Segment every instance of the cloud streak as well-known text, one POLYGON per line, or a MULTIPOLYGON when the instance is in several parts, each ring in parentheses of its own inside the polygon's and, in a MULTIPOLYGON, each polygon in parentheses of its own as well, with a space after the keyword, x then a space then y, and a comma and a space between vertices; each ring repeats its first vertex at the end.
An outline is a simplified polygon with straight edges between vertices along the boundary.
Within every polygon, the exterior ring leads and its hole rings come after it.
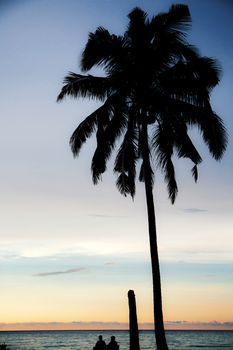
POLYGON ((207 210, 206 209, 196 208, 186 208, 182 210, 187 213, 196 213, 207 212, 207 210))
POLYGON ((82 268, 67 269, 69 270, 61 271, 56 271, 40 273, 34 274, 35 277, 45 277, 49 276, 62 275, 76 273, 81 272, 86 270, 86 268, 84 268, 80 267, 82 268))
POLYGON ((111 218, 109 219, 113 218, 117 218, 117 219, 121 218, 125 218, 128 216, 124 215, 116 215, 100 214, 88 214, 87 216, 91 217, 102 218, 111 218))

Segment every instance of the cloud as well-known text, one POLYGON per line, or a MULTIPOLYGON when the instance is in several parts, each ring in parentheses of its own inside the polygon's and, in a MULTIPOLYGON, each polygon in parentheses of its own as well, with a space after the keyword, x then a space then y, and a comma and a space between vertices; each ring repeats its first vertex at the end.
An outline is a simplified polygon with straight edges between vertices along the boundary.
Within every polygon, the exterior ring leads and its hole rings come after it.
POLYGON ((213 322, 209 322, 208 324, 214 326, 228 326, 233 327, 233 322, 225 322, 211 321, 213 322))
POLYGON ((203 212, 207 212, 207 210, 206 209, 196 208, 186 208, 182 210, 187 213, 196 213, 203 212))
POLYGON ((100 214, 88 214, 87 216, 91 217, 104 218, 125 218, 128 216, 122 215, 116 215, 100 214))
POLYGON ((117 264, 114 262, 106 262, 105 265, 110 265, 111 266, 117 264))
POLYGON ((165 327, 166 329, 175 330, 233 330, 233 322, 221 322, 217 321, 203 322, 182 321, 165 321, 165 327))
POLYGON ((47 272, 34 274, 34 276, 39 277, 43 277, 57 275, 70 274, 79 272, 87 270, 84 268, 73 268, 75 269, 70 269, 63 271, 59 271, 47 272))
POLYGON ((19 254, 8 253, 4 254, 0 256, 0 260, 13 260, 22 258, 23 257, 19 254))
MULTIPOLYGON (((46 322, 4 323, 0 323, 0 330, 118 330, 129 329, 129 324, 126 322, 110 322, 92 321, 88 322, 78 321, 74 321, 72 322, 46 322)), ((165 321, 165 329, 182 329, 186 330, 190 329, 213 329, 211 330, 220 329, 224 329, 233 330, 233 322, 220 322, 216 321, 206 322, 200 322, 178 321, 165 321)), ((153 329, 153 322, 148 322, 146 323, 139 323, 139 329, 153 329)))
POLYGON ((166 324, 170 325, 174 325, 187 324, 188 322, 183 320, 180 320, 176 321, 167 321, 166 324))

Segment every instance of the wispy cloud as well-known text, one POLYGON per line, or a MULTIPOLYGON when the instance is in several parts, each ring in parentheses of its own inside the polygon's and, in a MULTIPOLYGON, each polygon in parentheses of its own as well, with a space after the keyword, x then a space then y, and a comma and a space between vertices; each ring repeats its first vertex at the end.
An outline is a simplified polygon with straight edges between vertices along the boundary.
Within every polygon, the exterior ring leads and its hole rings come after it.
POLYGON ((60 275, 76 273, 81 272, 86 270, 86 268, 84 268, 80 267, 82 268, 67 269, 69 270, 60 271, 56 271, 40 273, 34 274, 34 276, 39 277, 44 277, 49 276, 60 275))
POLYGON ((87 216, 91 217, 104 218, 125 218, 128 216, 124 215, 116 215, 100 214, 88 214, 87 216))
POLYGON ((187 213, 196 213, 203 212, 207 212, 207 210, 206 209, 196 208, 184 208, 183 211, 187 213))
POLYGON ((105 265, 110 265, 111 266, 117 264, 114 262, 106 262, 105 265))

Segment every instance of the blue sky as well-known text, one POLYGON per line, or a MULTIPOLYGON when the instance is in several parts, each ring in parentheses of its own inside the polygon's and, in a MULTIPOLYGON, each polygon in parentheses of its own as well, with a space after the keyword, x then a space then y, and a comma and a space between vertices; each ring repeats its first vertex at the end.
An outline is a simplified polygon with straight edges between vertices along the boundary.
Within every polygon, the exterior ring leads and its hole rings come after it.
MULTIPOLYGON (((127 321, 126 293, 129 288, 134 289, 138 298, 140 318, 144 322, 151 322, 151 285, 146 214, 143 186, 139 184, 134 202, 129 198, 125 199, 117 191, 110 161, 109 169, 99 186, 92 186, 90 171, 90 161, 95 141, 90 141, 82 151, 78 160, 73 159, 68 143, 70 135, 79 122, 99 104, 95 102, 67 100, 60 104, 56 104, 56 97, 62 86, 63 77, 70 71, 79 72, 78 62, 89 33, 100 25, 117 34, 123 33, 127 24, 127 15, 133 7, 140 6, 150 15, 167 10, 173 2, 165 1, 56 0, 12 0, 0 2, 1 82, 0 149, 1 168, 0 195, 1 220, 0 225, 0 249, 2 290, 0 322, 95 321, 127 321), (106 303, 109 309, 108 315, 100 315, 100 310, 106 303), (27 308, 22 315, 22 300, 27 300, 27 308), (91 290, 99 290, 99 296, 93 297, 91 290), (89 305, 91 312, 81 310, 83 306, 89 305), (56 306, 52 301, 56 293, 56 306)), ((232 128, 233 34, 232 16, 233 6, 230 1, 206 0, 184 1, 189 5, 193 20, 192 28, 188 37, 190 42, 197 45, 203 55, 215 57, 220 61, 223 72, 221 82, 212 94, 212 104, 215 111, 223 118, 229 134, 229 144, 223 160, 219 163, 212 159, 196 130, 191 133, 204 160, 199 169, 199 182, 195 184, 190 174, 191 164, 187 161, 176 162, 179 193, 176 203, 172 206, 168 200, 162 174, 156 172, 155 193, 166 320, 211 321, 215 319, 221 322, 231 321, 232 299, 232 222, 233 197, 232 128), (196 305, 202 305, 197 312, 196 305)))

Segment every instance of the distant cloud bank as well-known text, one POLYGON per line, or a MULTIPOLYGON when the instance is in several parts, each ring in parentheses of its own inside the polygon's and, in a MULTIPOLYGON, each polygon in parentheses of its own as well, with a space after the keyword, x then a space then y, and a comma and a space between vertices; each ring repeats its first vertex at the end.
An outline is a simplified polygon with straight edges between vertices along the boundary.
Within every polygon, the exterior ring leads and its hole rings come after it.
MULTIPOLYGON (((126 330, 129 328, 128 323, 120 322, 100 322, 96 321, 90 322, 74 321, 72 322, 41 322, 19 323, 0 323, 0 331, 11 330, 126 330)), ((213 321, 204 323, 202 322, 175 321, 174 321, 168 321, 164 323, 167 330, 233 330, 233 322, 223 322, 213 321)), ((144 330, 148 330, 153 329, 153 323, 139 323, 139 329, 144 330)))

